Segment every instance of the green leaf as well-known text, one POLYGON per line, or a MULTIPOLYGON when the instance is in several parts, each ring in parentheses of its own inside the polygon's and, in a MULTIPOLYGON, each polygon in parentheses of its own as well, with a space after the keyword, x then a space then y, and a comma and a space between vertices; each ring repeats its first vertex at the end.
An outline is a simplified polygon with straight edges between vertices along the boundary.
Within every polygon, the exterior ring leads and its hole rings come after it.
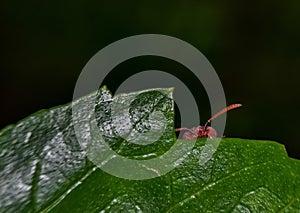
MULTIPOLYGON (((288 157, 283 146, 275 142, 226 138, 221 140, 217 150, 211 159, 201 166, 199 162, 199 156, 205 151, 209 151, 206 145, 208 141, 201 139, 197 140, 196 145, 184 155, 173 170, 159 177, 146 180, 132 180, 119 178, 109 174, 98 168, 86 156, 98 141, 92 136, 91 125, 76 132, 76 125, 96 123, 109 147, 119 155, 134 160, 143 162, 147 160, 159 158, 167 151, 176 145, 175 140, 173 121, 174 114, 171 89, 156 89, 120 95, 113 98, 105 87, 96 92, 71 103, 80 109, 74 126, 71 104, 38 112, 21 121, 15 125, 11 125, 0 131, 0 212, 300 212, 300 161, 288 157), (152 144, 146 144, 131 143, 122 138, 133 140, 138 137, 154 140, 158 140, 152 144), (129 104, 130 124, 122 123, 122 109, 127 109, 129 104), (112 119, 112 114, 120 118, 120 125, 114 128, 115 124, 112 119), (92 106, 95 110, 95 116, 90 116, 88 106, 92 106), (91 138, 86 144, 79 143, 80 139, 91 138), (163 114, 153 114, 156 110, 163 114), (154 137, 163 133, 158 139, 154 137), (149 128, 155 126, 160 128, 149 128), (112 113, 112 108, 116 113, 112 113)), ((194 144, 190 141, 178 140, 179 144, 194 144)))

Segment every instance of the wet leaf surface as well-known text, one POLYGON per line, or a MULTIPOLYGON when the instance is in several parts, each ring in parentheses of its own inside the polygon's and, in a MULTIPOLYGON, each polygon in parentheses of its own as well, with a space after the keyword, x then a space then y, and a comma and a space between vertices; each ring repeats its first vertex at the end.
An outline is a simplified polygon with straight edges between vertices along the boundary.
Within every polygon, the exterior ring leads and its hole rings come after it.
MULTIPOLYGON (((168 173, 158 177, 146 180, 131 180, 119 178, 109 174, 98 168, 86 157, 86 150, 92 143, 96 143, 90 132, 90 126, 86 126, 84 131, 75 132, 71 104, 38 112, 26 118, 15 125, 11 125, 0 131, 0 212, 300 212, 300 162, 287 156, 284 147, 276 142, 227 138, 222 139, 218 148, 211 159, 201 166, 199 162, 199 158, 205 149, 206 139, 199 139, 194 147, 185 154, 182 161, 177 162, 177 167, 168 173), (79 144, 79 137, 86 138, 87 144, 79 144)), ((157 89, 119 95, 113 99, 108 89, 104 88, 97 93, 91 94, 80 99, 73 103, 82 110, 77 114, 80 118, 75 125, 84 125, 95 121, 104 139, 118 155, 141 161, 160 157, 173 146, 175 141, 173 122, 174 115, 171 89, 157 89), (95 116, 90 116, 88 106, 93 106, 95 110, 95 116), (146 144, 138 143, 148 139, 157 142, 146 144), (159 137, 154 136, 164 133, 159 137), (148 133, 152 131, 154 135, 148 133)), ((179 140, 179 143, 187 144, 191 142, 179 140)))

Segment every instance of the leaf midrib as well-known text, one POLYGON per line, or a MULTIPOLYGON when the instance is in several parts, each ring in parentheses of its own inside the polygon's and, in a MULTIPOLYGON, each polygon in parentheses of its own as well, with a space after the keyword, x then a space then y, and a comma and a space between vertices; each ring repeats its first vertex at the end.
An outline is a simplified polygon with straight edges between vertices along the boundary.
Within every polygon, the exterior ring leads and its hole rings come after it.
MULTIPOLYGON (((85 180, 95 171, 97 170, 97 166, 95 166, 90 169, 83 175, 73 184, 72 184, 70 188, 65 191, 56 199, 50 204, 40 211, 42 212, 42 213, 51 211, 54 207, 58 205, 63 199, 75 189, 85 180)), ((163 101, 166 97, 162 97, 153 107, 149 113, 147 113, 139 119, 131 129, 128 134, 130 134, 133 130, 136 125, 143 119, 147 116, 149 116, 154 110, 157 105, 163 101)), ((121 146, 125 141, 124 137, 123 139, 120 144, 117 148, 116 151, 118 152, 121 146)), ((110 100, 105 100, 101 102, 112 101, 110 100)), ((105 159, 107 159, 112 156, 109 156, 105 159)))
POLYGON ((69 194, 81 184, 85 180, 92 174, 97 170, 97 166, 93 166, 91 169, 87 170, 87 172, 83 175, 76 181, 72 184, 70 188, 65 191, 60 196, 47 206, 40 211, 41 213, 45 213, 50 211, 54 208, 69 194))

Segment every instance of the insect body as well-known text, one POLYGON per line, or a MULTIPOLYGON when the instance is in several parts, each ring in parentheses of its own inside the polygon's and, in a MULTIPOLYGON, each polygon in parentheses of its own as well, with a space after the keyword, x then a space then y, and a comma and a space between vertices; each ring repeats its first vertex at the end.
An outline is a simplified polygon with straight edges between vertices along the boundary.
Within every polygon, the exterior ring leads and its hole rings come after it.
POLYGON ((231 105, 230 105, 221 110, 210 118, 211 119, 208 119, 204 126, 198 126, 190 129, 188 128, 176 128, 175 131, 187 131, 183 134, 182 138, 188 140, 194 139, 197 138, 204 138, 208 137, 211 138, 215 138, 217 137, 217 133, 215 129, 207 125, 213 120, 222 114, 233 109, 243 106, 240 104, 233 104, 231 105))

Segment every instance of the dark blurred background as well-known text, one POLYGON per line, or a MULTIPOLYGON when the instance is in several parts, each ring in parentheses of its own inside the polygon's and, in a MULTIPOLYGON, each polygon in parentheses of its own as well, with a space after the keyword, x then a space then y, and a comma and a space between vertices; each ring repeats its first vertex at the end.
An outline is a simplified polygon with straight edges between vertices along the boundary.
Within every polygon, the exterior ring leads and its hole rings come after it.
MULTIPOLYGON (((109 1, 28 1, 2 1, 0 8, 1 24, 1 61, 0 66, 1 74, 0 91, 1 95, 0 128, 17 121, 41 109, 67 103, 72 100, 74 86, 83 67, 94 54, 102 48, 115 41, 133 35, 150 33, 170 35, 182 39, 199 49, 208 59, 216 70, 223 85, 228 103, 241 102, 245 107, 228 114, 225 134, 229 137, 275 140, 285 145, 290 156, 300 159, 299 120, 300 92, 300 0, 288 0, 283 2, 261 1, 225 1, 205 3, 198 1, 175 1, 169 2, 109 1)), ((119 69, 128 69, 127 76, 110 75, 105 82, 110 89, 114 91, 122 81, 139 70, 156 69, 171 71, 183 69, 179 65, 159 59, 149 57, 141 61, 131 62, 119 67, 119 69)), ((196 82, 192 82, 191 89, 197 94, 199 89, 199 99, 201 99, 201 86, 196 82)), ((180 71, 182 79, 186 82, 193 77, 188 71, 180 71)), ((205 117, 209 117, 210 110, 205 103, 201 110, 205 117)))

